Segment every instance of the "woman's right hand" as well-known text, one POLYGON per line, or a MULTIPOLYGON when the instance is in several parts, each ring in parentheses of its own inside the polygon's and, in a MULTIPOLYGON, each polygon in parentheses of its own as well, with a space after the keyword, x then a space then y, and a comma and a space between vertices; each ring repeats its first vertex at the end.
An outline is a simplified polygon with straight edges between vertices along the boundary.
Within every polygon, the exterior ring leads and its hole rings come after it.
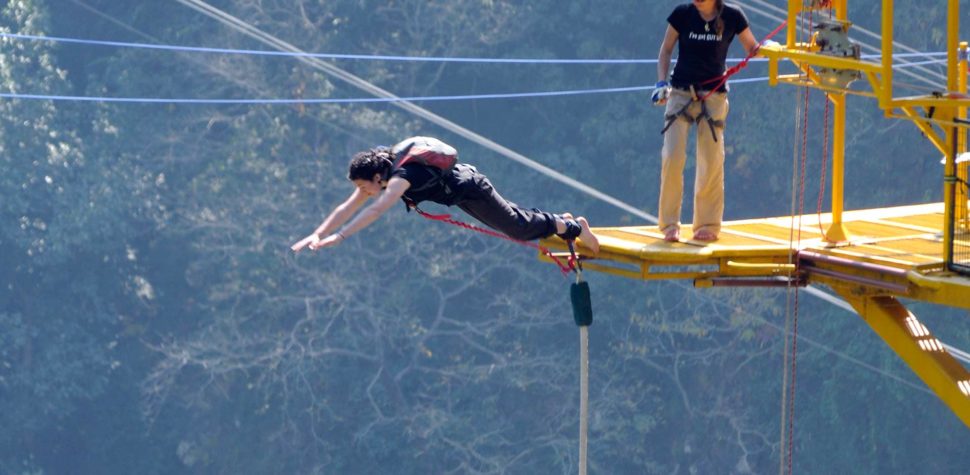
POLYGON ((665 105, 669 96, 670 92, 670 88, 669 84, 665 81, 658 81, 654 87, 654 89, 651 95, 651 100, 655 106, 661 106, 665 105))

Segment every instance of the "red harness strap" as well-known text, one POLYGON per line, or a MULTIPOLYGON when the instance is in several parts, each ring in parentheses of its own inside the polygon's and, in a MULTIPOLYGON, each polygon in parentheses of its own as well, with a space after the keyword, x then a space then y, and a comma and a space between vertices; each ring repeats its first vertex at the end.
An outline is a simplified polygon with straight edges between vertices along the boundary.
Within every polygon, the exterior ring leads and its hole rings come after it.
POLYGON ((548 249, 535 243, 518 240, 501 233, 452 219, 450 214, 432 214, 425 212, 416 206, 412 208, 422 216, 429 219, 443 222, 467 229, 479 232, 491 236, 500 238, 539 250, 542 253, 547 256, 557 264, 563 274, 566 275, 574 269, 576 263, 575 256, 569 258, 566 265, 548 249))
POLYGON ((777 34, 787 25, 787 22, 783 22, 764 38, 753 51, 748 54, 746 58, 736 65, 730 68, 720 76, 708 80, 701 83, 703 85, 717 81, 717 84, 706 94, 699 99, 703 101, 725 84, 729 77, 737 73, 746 66, 749 61, 755 56, 760 49, 762 44, 774 37, 777 34))

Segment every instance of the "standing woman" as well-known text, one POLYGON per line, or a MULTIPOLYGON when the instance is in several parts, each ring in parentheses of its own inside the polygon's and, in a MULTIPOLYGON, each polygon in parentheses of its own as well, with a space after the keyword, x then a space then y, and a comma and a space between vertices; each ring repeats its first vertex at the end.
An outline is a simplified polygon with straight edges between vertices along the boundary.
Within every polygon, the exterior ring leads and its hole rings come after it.
POLYGON ((696 169, 694 200, 693 239, 699 241, 715 241, 720 231, 724 205, 723 169, 725 156, 723 134, 728 109, 727 84, 718 86, 720 77, 725 73, 728 48, 736 35, 749 54, 759 46, 740 7, 724 4, 723 0, 694 0, 675 8, 668 18, 668 24, 659 55, 658 80, 652 98, 655 105, 666 104, 658 223, 666 241, 675 242, 680 239, 680 218, 683 189, 683 171, 686 159, 687 135, 692 124, 697 124, 696 169), (667 79, 674 45, 678 47, 678 58, 669 85, 667 79))

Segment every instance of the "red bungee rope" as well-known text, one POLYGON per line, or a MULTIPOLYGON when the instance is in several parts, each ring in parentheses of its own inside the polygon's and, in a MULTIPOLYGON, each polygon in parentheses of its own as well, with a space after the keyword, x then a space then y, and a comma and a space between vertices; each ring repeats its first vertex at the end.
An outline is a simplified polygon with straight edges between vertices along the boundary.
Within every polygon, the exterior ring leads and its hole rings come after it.
POLYGON ((706 94, 699 99, 702 101, 706 99, 724 85, 730 77, 737 73, 742 69, 747 66, 748 62, 757 54, 763 44, 775 36, 787 25, 787 21, 782 23, 766 36, 758 44, 741 62, 725 71, 722 75, 700 83, 700 86, 718 81, 716 85, 706 94))
POLYGON ((415 206, 412 208, 422 216, 429 219, 443 222, 467 229, 479 232, 491 236, 507 240, 518 244, 536 249, 548 257, 557 265, 564 276, 568 274, 575 269, 577 261, 575 254, 571 255, 565 264, 547 248, 534 243, 515 239, 501 233, 452 219, 450 214, 430 214, 415 206))
MULTIPOLYGON (((797 339, 800 302, 799 303, 800 289, 797 285, 794 290, 792 339, 791 356, 788 419, 787 473, 791 475, 793 471, 796 385, 797 369, 797 339)), ((809 107, 810 89, 805 87, 804 96, 802 130, 802 138, 800 164, 800 180, 798 194, 799 214, 797 241, 801 247, 801 238, 802 224, 801 217, 804 213, 806 167, 808 154, 807 144, 808 138, 809 107)), ((808 24, 814 24, 814 12, 808 12, 808 24)), ((799 269, 800 261, 796 261, 796 273, 799 269)), ((828 108, 826 108, 826 124, 827 118, 828 108)), ((822 145, 827 148, 827 143, 822 145)))

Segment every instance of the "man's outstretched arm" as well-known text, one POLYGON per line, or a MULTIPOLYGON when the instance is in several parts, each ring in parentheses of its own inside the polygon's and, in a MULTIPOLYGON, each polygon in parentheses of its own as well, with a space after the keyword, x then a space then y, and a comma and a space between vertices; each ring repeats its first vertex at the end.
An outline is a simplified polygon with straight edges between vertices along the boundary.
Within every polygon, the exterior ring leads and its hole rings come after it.
MULTIPOLYGON (((364 209, 342 228, 323 238, 312 239, 316 234, 307 237, 310 241, 303 245, 313 250, 334 246, 348 237, 365 228, 375 221, 400 199, 403 194, 409 187, 410 183, 404 179, 395 177, 390 180, 385 190, 381 193, 376 201, 364 209)), ((292 247, 296 250, 297 244, 292 247)))
POLYGON ((294 252, 298 252, 304 248, 313 244, 317 243, 327 235, 335 231, 342 225, 347 222, 369 197, 364 192, 359 189, 355 189, 353 193, 342 203, 333 209, 324 221, 316 228, 314 232, 291 246, 291 248, 294 252))

